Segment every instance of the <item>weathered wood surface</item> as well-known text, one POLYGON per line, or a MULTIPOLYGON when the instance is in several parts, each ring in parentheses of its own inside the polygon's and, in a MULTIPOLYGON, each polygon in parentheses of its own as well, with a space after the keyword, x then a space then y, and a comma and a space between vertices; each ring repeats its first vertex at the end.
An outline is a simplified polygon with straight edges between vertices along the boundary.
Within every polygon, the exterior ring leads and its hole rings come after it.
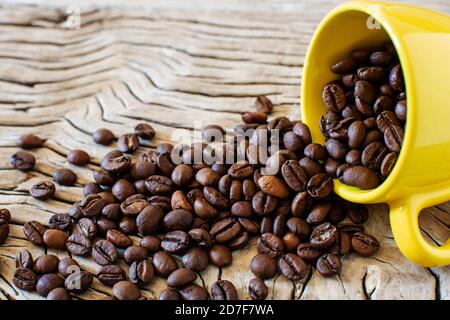
MULTIPOLYGON (((44 249, 35 247, 24 239, 21 226, 32 218, 46 224, 52 213, 65 213, 72 203, 80 198, 82 185, 92 180, 90 170, 72 166, 66 162, 65 155, 73 148, 86 149, 94 158, 89 168, 98 168, 99 159, 113 147, 102 147, 93 143, 90 134, 98 127, 109 127, 118 135, 128 132, 142 119, 151 123, 159 133, 143 150, 169 140, 174 128, 192 129, 194 120, 219 123, 228 129, 240 121, 240 111, 251 108, 255 96, 266 93, 276 105, 275 114, 299 118, 300 75, 308 42, 321 17, 341 1, 253 1, 148 1, 109 1, 107 6, 89 0, 54 1, 21 0, 17 1, 0 1, 0 148, 0 206, 10 209, 13 214, 10 237, 0 249, 0 299, 41 299, 37 295, 19 291, 11 282, 14 269, 14 257, 20 249, 27 248, 35 255, 43 253, 44 249), (38 201, 28 196, 28 190, 35 181, 43 177, 50 177, 57 167, 69 167, 78 173, 79 179, 76 187, 57 187, 56 198, 47 202, 38 201), (10 155, 18 150, 13 143, 22 133, 36 133, 47 140, 44 148, 34 151, 38 160, 34 170, 28 174, 13 170, 9 163, 10 155), (75 3, 81 6, 81 30, 64 29, 66 7, 75 3)), ((450 299, 450 268, 423 268, 408 262, 396 248, 389 226, 387 206, 370 206, 371 217, 367 225, 368 231, 381 239, 381 250, 372 258, 361 258, 351 254, 343 263, 343 271, 339 277, 325 279, 314 271, 303 283, 293 283, 280 276, 269 282, 270 299, 450 299)), ((201 274, 200 283, 208 288, 220 276, 235 282, 240 298, 248 298, 247 285, 252 276, 247 266, 256 249, 251 242, 244 250, 234 253, 234 265, 221 270, 211 267, 201 274)), ((426 235, 436 243, 444 243, 450 235, 450 204, 446 203, 424 211, 421 217, 426 235)), ((95 280, 92 288, 79 299, 99 299, 112 292, 95 280)), ((164 280, 156 279, 142 291, 148 298, 156 298, 165 285, 164 280)), ((414 1, 450 14, 450 3, 446 0, 414 1)), ((98 267, 91 259, 78 259, 84 268, 95 273, 98 267)), ((53 252, 63 257, 66 252, 53 252)))

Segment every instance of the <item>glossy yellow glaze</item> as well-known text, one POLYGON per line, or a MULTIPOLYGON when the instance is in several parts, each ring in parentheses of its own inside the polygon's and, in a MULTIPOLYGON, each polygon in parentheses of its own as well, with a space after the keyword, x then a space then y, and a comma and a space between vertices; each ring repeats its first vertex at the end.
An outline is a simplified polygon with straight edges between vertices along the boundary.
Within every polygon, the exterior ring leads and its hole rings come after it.
POLYGON ((319 129, 320 117, 326 112, 322 100, 322 89, 325 84, 337 78, 330 70, 330 66, 346 56, 354 48, 380 45, 390 38, 396 47, 404 73, 407 97, 407 116, 404 143, 396 165, 387 179, 377 188, 370 190, 364 190, 344 185, 335 179, 335 190, 338 195, 350 201, 361 203, 388 203, 390 207, 391 225, 395 239, 400 249, 405 256, 416 263, 426 266, 442 266, 450 264, 450 241, 440 247, 432 245, 424 239, 419 228, 418 217, 421 209, 450 200, 450 16, 441 13, 409 5, 372 1, 353 1, 344 4, 331 11, 322 21, 313 37, 306 57, 302 81, 302 120, 310 127, 314 142, 323 142, 324 138, 319 129))

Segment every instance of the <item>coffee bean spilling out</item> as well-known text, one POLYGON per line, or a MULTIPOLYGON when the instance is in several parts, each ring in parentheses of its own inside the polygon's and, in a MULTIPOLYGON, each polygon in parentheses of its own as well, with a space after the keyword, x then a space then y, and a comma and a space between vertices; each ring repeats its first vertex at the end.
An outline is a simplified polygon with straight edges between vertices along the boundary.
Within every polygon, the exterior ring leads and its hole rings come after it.
MULTIPOLYGON (((160 300, 203 300, 208 298, 230 300, 239 299, 235 286, 229 280, 220 279, 212 285, 210 293, 202 286, 198 274, 206 269, 209 264, 222 268, 229 266, 233 263, 233 251, 241 249, 254 237, 259 237, 256 243, 258 253, 251 261, 249 268, 256 277, 249 282, 248 289, 251 299, 262 300, 268 296, 268 289, 264 282, 280 273, 289 280, 298 281, 307 277, 313 265, 325 278, 340 273, 342 256, 353 252, 365 257, 377 252, 379 244, 375 238, 365 233, 363 225, 369 217, 367 207, 346 202, 333 194, 333 181, 326 169, 326 162, 333 150, 312 142, 309 128, 300 121, 291 121, 285 117, 268 118, 273 108, 272 102, 262 95, 255 102, 256 112, 243 112, 242 117, 244 124, 236 126, 234 138, 229 141, 219 136, 226 131, 218 125, 205 126, 202 132, 203 142, 181 147, 165 143, 152 150, 147 150, 134 160, 131 155, 140 148, 140 139, 152 139, 156 132, 147 124, 137 125, 134 133, 119 136, 117 143, 119 150, 113 150, 104 156, 99 169, 93 172, 94 181, 83 188, 84 197, 73 205, 68 213, 52 215, 46 227, 37 221, 26 222, 23 230, 27 239, 35 245, 68 251, 74 256, 91 257, 101 267, 96 276, 102 284, 112 287, 113 299, 135 300, 141 298, 140 287, 151 283, 155 276, 165 278, 169 287, 160 293, 160 300), (197 153, 219 156, 212 162, 192 162, 197 153), (117 264, 122 259, 129 265, 128 272, 117 264), (246 155, 246 160, 240 160, 239 155, 246 155)), ((26 262, 31 259, 29 254, 21 252, 14 283, 23 290, 36 290, 39 294, 52 298, 68 298, 70 293, 83 292, 68 289, 65 283, 72 275, 58 269, 58 261, 53 258, 39 258, 46 263, 26 262), (45 274, 39 280, 36 274, 45 274)), ((50 181, 42 181, 31 188, 31 196, 45 201, 55 193, 55 185, 50 181)), ((71 185, 77 180, 72 171, 58 170, 53 179, 59 184, 71 185)), ((104 128, 93 133, 94 142, 107 145, 115 139, 113 133, 104 128)), ((85 165, 90 161, 88 153, 77 150, 71 152, 69 161, 76 165, 85 165)), ((90 284, 89 276, 80 274, 76 278, 90 284)))
POLYGON ((324 86, 322 98, 327 110, 326 114, 321 118, 320 128, 326 139, 324 144, 329 156, 324 162, 325 171, 334 178, 338 178, 345 184, 363 189, 371 189, 376 187, 386 179, 392 170, 396 162, 403 143, 406 117, 406 94, 402 71, 396 51, 392 43, 388 43, 383 48, 374 50, 360 49, 352 51, 349 57, 333 65, 330 69, 341 78, 324 86))

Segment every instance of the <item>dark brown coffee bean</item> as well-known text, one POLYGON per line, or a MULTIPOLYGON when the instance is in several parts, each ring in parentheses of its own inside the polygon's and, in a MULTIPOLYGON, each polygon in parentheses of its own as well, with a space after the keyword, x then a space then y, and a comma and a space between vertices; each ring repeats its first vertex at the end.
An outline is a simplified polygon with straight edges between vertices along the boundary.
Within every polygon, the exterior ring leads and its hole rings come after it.
POLYGON ((268 122, 267 129, 270 131, 278 130, 280 134, 281 134, 292 129, 292 124, 288 118, 286 117, 277 117, 268 122))
POLYGON ((189 201, 181 190, 178 190, 173 193, 170 201, 171 207, 174 210, 181 209, 186 210, 190 212, 194 212, 194 210, 192 206, 189 201))
POLYGON ((115 297, 119 300, 138 300, 141 296, 140 290, 139 289, 136 285, 129 281, 120 281, 116 283, 115 283, 113 287, 113 293, 115 297))
POLYGON ((310 177, 311 177, 323 171, 323 169, 320 163, 316 161, 314 161, 310 159, 305 157, 305 158, 300 159, 299 162, 300 165, 308 175, 310 177))
POLYGON ((16 145, 21 148, 26 149, 39 148, 43 146, 44 142, 43 140, 35 135, 31 134, 24 134, 19 137, 16 141, 16 145))
POLYGON ((105 206, 106 205, 106 201, 98 194, 92 194, 82 199, 81 203, 80 201, 80 208, 83 215, 83 216, 88 217, 94 217, 100 214, 102 210, 105 206))
POLYGON ((297 248, 301 241, 301 240, 299 237, 292 233, 289 232, 285 234, 284 235, 282 239, 284 247, 286 252, 295 252, 297 248))
POLYGON ((73 259, 69 257, 60 260, 58 264, 58 271, 64 278, 68 277, 71 273, 78 272, 81 270, 81 269, 78 263, 73 259))
POLYGON ((340 178, 339 177, 340 181, 348 185, 357 187, 366 190, 374 188, 378 186, 379 181, 375 171, 371 169, 360 166, 356 166, 354 167, 350 167, 345 170, 340 178))
POLYGON ((337 170, 340 165, 342 165, 342 163, 332 158, 327 158, 324 163, 324 169, 325 173, 326 173, 333 178, 336 178, 337 176, 337 170))
POLYGON ((237 297, 238 298, 236 289, 232 283, 230 281, 226 280, 218 280, 212 285, 211 289, 211 293, 214 300, 237 300, 237 297))
POLYGON ((358 232, 354 234, 353 235, 351 239, 351 244, 353 251, 357 252, 359 255, 364 256, 370 256, 376 253, 379 249, 380 245, 377 239, 372 236, 362 232, 358 232))
POLYGON ((383 141, 383 135, 378 129, 374 129, 367 132, 366 136, 362 144, 361 143, 361 148, 365 148, 366 147, 371 143, 377 141, 383 141))
POLYGON ((257 248, 259 253, 266 254, 271 257, 274 258, 279 256, 283 253, 284 249, 284 246, 282 241, 279 237, 272 233, 266 233, 261 235, 262 236, 258 239, 257 248))
POLYGON ((149 204, 156 206, 160 208, 164 211, 167 212, 171 210, 171 199, 165 196, 155 195, 156 196, 151 196, 148 200, 149 204))
POLYGON ((400 152, 403 143, 404 135, 404 130, 399 126, 394 126, 387 127, 384 133, 384 141, 388 149, 393 152, 400 152))
POLYGON ((96 263, 102 266, 103 266, 111 264, 115 264, 118 258, 118 253, 116 249, 112 243, 106 240, 101 239, 103 240, 98 240, 92 247, 92 256, 96 263))
POLYGON ((159 296, 159 300, 167 300, 171 301, 174 300, 176 301, 181 300, 181 296, 180 295, 176 289, 168 288, 167 288, 162 291, 161 292, 159 296))
POLYGON ((99 184, 92 182, 88 183, 83 187, 83 193, 84 197, 86 197, 93 194, 97 194, 103 191, 99 184))
POLYGON ((66 241, 68 238, 68 234, 64 231, 63 231, 56 229, 47 229, 44 234, 43 236, 43 240, 46 245, 51 248, 62 250, 66 249, 65 248, 66 241))
MULTIPOLYGON (((124 174, 128 172, 130 170, 131 166, 131 161, 130 157, 118 151, 120 153, 118 154, 114 154, 114 157, 108 158, 104 158, 101 163, 101 168, 105 171, 110 174, 124 174)), ((97 182, 101 185, 103 184, 102 183, 96 179, 96 183, 97 182)), ((104 177, 103 178, 104 180, 108 180, 104 177)), ((109 184, 104 184, 107 185, 109 184)))
POLYGON ((225 267, 231 265, 232 261, 232 257, 231 252, 226 246, 217 244, 215 244, 210 248, 209 253, 209 259, 211 263, 215 266, 220 267, 225 267))
POLYGON ((191 166, 185 164, 181 164, 177 166, 176 166, 172 172, 171 176, 172 180, 177 186, 181 187, 187 185, 191 182, 194 177, 194 172, 191 166))
POLYGON ((105 236, 108 231, 111 230, 118 229, 118 225, 117 222, 110 220, 104 217, 101 217, 96 219, 96 223, 98 231, 98 232, 101 236, 105 236))
POLYGON ((355 89, 354 91, 356 106, 358 110, 366 116, 370 116, 373 114, 373 110, 371 106, 375 100, 377 92, 376 88, 373 85, 366 81, 358 81, 355 85, 355 89))
POLYGON ((92 135, 94 142, 95 142, 102 145, 108 145, 112 143, 115 139, 114 135, 110 130, 102 128, 95 131, 92 135))
POLYGON ((279 198, 283 199, 289 197, 289 190, 286 184, 280 179, 274 176, 263 176, 258 180, 258 184, 262 191, 269 195, 279 198))
POLYGON ((66 289, 70 292, 77 293, 79 294, 84 292, 88 290, 93 281, 93 277, 89 272, 83 271, 79 271, 77 272, 71 273, 65 280, 64 284, 66 289))
POLYGON ((49 220, 49 227, 52 229, 57 229, 65 231, 69 231, 72 227, 73 223, 71 218, 69 214, 54 214, 49 220))
POLYGON ((354 149, 359 147, 364 140, 364 139, 366 135, 366 128, 363 122, 359 121, 355 121, 349 126, 348 131, 348 144, 350 148, 354 149))
POLYGON ((303 149, 303 145, 300 137, 296 135, 293 131, 287 131, 283 136, 283 143, 285 148, 292 151, 296 152, 301 150, 303 149))
POLYGON ((38 294, 44 297, 46 297, 50 291, 51 291, 56 288, 63 287, 64 287, 64 279, 59 276, 59 275, 51 273, 49 273, 40 277, 36 285, 36 290, 38 294))
POLYGON ((377 170, 380 169, 381 164, 383 160, 389 152, 384 144, 380 142, 373 142, 367 146, 363 151, 361 155, 361 161, 364 166, 368 168, 377 170))
POLYGON ((252 258, 250 265, 250 270, 258 277, 264 279, 269 279, 274 277, 277 273, 277 265, 276 260, 268 255, 264 254, 259 254, 252 258))
POLYGON ((393 57, 389 52, 383 51, 377 51, 373 53, 372 53, 370 57, 370 60, 373 65, 378 66, 387 66, 393 61, 393 57))
POLYGON ((301 143, 305 146, 311 143, 312 141, 312 139, 310 131, 308 127, 308 126, 301 122, 299 122, 295 124, 292 130, 300 139, 301 143))
POLYGON ((207 300, 208 298, 208 294, 205 288, 198 285, 194 283, 184 287, 179 290, 179 293, 183 301, 184 300, 207 300))
POLYGON ((68 239, 67 238, 66 246, 67 250, 73 254, 73 255, 84 256, 90 253, 92 244, 88 237, 81 233, 75 233, 71 235, 70 235, 68 239))
POLYGON ((331 208, 331 204, 327 202, 317 202, 311 209, 308 215, 306 220, 309 224, 316 225, 321 223, 327 216, 331 208))
POLYGON ((73 204, 69 210, 69 215, 71 219, 75 222, 76 222, 82 218, 83 216, 80 207, 80 201, 78 201, 73 204))
POLYGON ((217 216, 218 212, 216 209, 203 198, 197 198, 194 203, 194 210, 197 215, 202 218, 212 218, 217 216))
POLYGON ((386 74, 386 70, 382 67, 376 66, 371 66, 369 67, 363 67, 358 69, 357 72, 358 78, 365 81, 374 82, 379 82, 385 79, 386 74))
POLYGON ((401 122, 400 121, 393 112, 389 111, 383 111, 383 112, 379 114, 376 120, 378 128, 379 128, 382 133, 384 133, 385 132, 387 128, 394 126, 401 126, 401 122))
POLYGON ((161 240, 160 238, 156 236, 149 235, 144 237, 143 237, 140 242, 140 246, 144 247, 145 248, 150 252, 148 253, 155 253, 161 250, 161 240))
POLYGON ((226 218, 215 223, 212 227, 210 231, 211 236, 219 243, 226 243, 234 238, 240 233, 241 229, 241 225, 233 218, 226 218))
POLYGON ((259 278, 253 278, 249 283, 249 293, 252 300, 265 300, 268 295, 268 289, 264 282, 259 278))
POLYGON ((227 198, 226 198, 216 189, 212 187, 204 187, 203 190, 203 195, 206 200, 211 204, 217 208, 223 210, 229 208, 230 202, 227 198))
POLYGON ((54 184, 50 181, 42 181, 32 186, 30 190, 30 194, 33 198, 44 201, 48 200, 51 197, 55 194, 55 188, 54 184))
POLYGON ((60 287, 58 288, 56 288, 50 291, 47 296, 47 300, 56 300, 58 301, 71 300, 71 297, 69 291, 64 288, 60 287))
MULTIPOLYGON (((135 194, 135 190, 134 187, 132 183, 125 179, 118 179, 120 180, 116 181, 111 190, 111 191, 115 198, 116 198, 121 202, 125 201, 127 198, 135 194)), ((147 183, 146 181, 146 185, 147 187, 147 183)))
POLYGON ((287 160, 283 165, 281 170, 284 180, 290 188, 296 192, 301 192, 305 190, 307 182, 308 182, 308 178, 307 174, 296 160, 287 160))
POLYGON ((152 262, 155 269, 156 274, 160 276, 160 277, 167 278, 172 272, 178 268, 176 261, 173 257, 166 252, 162 251, 156 253, 153 257, 152 262))
POLYGON ((168 231, 182 230, 186 231, 189 230, 193 222, 193 217, 192 213, 186 210, 182 209, 176 209, 166 214, 163 219, 163 225, 165 230, 168 231))
POLYGON ((118 230, 112 229, 107 231, 106 235, 106 239, 116 246, 120 248, 125 248, 131 246, 133 243, 131 239, 126 235, 120 231, 118 230))
POLYGON ((338 255, 334 254, 327 253, 320 257, 317 262, 316 267, 320 274, 325 277, 330 277, 339 274, 341 268, 341 264, 340 259, 338 255))
POLYGON ((392 152, 385 156, 382 162, 380 167, 380 171, 381 175, 385 177, 389 175, 395 165, 396 162, 398 158, 398 153, 392 152))
POLYGON ((356 61, 354 59, 350 58, 349 58, 338 62, 331 67, 332 72, 338 74, 343 74, 350 73, 354 71, 357 65, 356 61))
POLYGON ((53 178, 59 185, 70 186, 76 183, 77 177, 75 173, 72 170, 63 168, 64 169, 59 169, 54 172, 53 178))
POLYGON ((398 64, 392 68, 389 75, 389 82, 392 88, 397 91, 403 91, 404 89, 404 82, 402 70, 400 64, 398 64))
POLYGON ((189 236, 186 232, 179 230, 173 231, 166 233, 161 243, 161 246, 164 250, 174 254, 181 254, 185 252, 191 245, 189 236))
POLYGON ((135 261, 133 262, 130 267, 129 272, 129 277, 131 282, 139 285, 146 284, 150 283, 154 276, 154 268, 150 260, 146 259, 147 260, 135 261))
POLYGON ((356 149, 353 149, 348 152, 345 158, 345 162, 352 166, 362 165, 361 164, 361 151, 356 149))
POLYGON ((273 109, 273 105, 270 99, 269 99, 265 96, 259 96, 255 101, 255 106, 257 111, 260 112, 264 113, 269 114, 271 113, 273 109))
POLYGON ((182 263, 183 267, 190 269, 196 272, 201 272, 205 270, 207 268, 209 260, 207 251, 205 249, 198 247, 194 247, 190 249, 182 256, 182 263))
POLYGON ((273 224, 273 232, 276 236, 281 237, 284 235, 285 231, 286 223, 287 219, 285 215, 283 214, 278 214, 275 218, 273 224))
POLYGON ((39 256, 33 263, 33 271, 39 274, 54 273, 56 273, 58 269, 59 259, 57 256, 50 254, 46 254, 39 256))
POLYGON ((35 290, 38 279, 36 275, 31 269, 23 267, 19 267, 15 270, 14 275, 12 281, 16 287, 22 290, 29 291, 33 291, 35 290))
POLYGON ((146 187, 150 193, 160 195, 167 195, 172 193, 173 189, 173 182, 168 178, 164 176, 156 175, 155 175, 148 177, 145 183, 146 187))
POLYGON ((403 99, 403 100, 398 101, 396 105, 395 106, 395 114, 399 120, 404 121, 406 121, 406 100, 403 99))
POLYGON ((167 284, 171 287, 180 288, 192 283, 193 282, 197 279, 197 274, 193 271, 189 269, 183 268, 181 268, 174 271, 168 276, 167 280, 167 284))
POLYGON ((331 223, 326 222, 314 228, 311 234, 310 241, 313 247, 315 248, 322 249, 330 246, 336 241, 337 235, 337 230, 335 226, 330 224, 331 223))
POLYGON ((131 166, 131 170, 130 172, 132 177, 136 180, 145 179, 149 177, 150 176, 155 174, 157 170, 157 164, 150 161, 142 160, 138 160, 138 161, 132 164, 131 166))
POLYGON ((83 150, 79 150, 77 149, 69 152, 68 156, 67 154, 67 159, 69 163, 79 166, 83 166, 87 165, 90 161, 90 157, 88 153, 83 150))
POLYGON ((126 280, 126 272, 120 267, 116 265, 105 265, 107 266, 102 266, 98 272, 97 277, 99 281, 103 284, 107 286, 112 287, 118 282, 126 280))
POLYGON ((124 215, 129 216, 136 216, 146 208, 149 204, 145 198, 145 196, 141 194, 137 194, 129 197, 123 202, 122 202, 120 206, 122 211, 124 215))
POLYGON ((257 123, 261 124, 265 124, 267 121, 267 114, 263 112, 243 112, 241 115, 243 122, 247 124, 257 123))
POLYGON ((376 99, 374 104, 373 107, 375 114, 380 114, 381 112, 393 109, 394 105, 394 101, 391 97, 387 96, 381 96, 376 99))
POLYGON ((236 179, 241 180, 249 178, 253 175, 254 171, 254 168, 252 164, 251 164, 247 161, 241 161, 243 162, 238 162, 234 164, 229 168, 228 173, 232 178, 236 179))
POLYGON ((210 233, 205 230, 201 228, 196 228, 189 231, 189 234, 192 239, 193 243, 198 246, 207 247, 211 246, 212 243, 212 239, 210 233))
POLYGON ((251 202, 247 201, 238 201, 233 204, 231 208, 231 213, 233 216, 250 218, 253 214, 253 210, 251 202))
POLYGON ((327 196, 332 192, 333 188, 333 181, 328 175, 323 173, 319 173, 311 178, 307 184, 307 188, 308 194, 314 198, 323 198, 327 196))
POLYGON ((327 139, 325 142, 325 146, 327 151, 330 156, 336 160, 342 160, 344 159, 347 152, 347 148, 344 143, 336 139, 327 139))
POLYGON ((164 153, 157 156, 157 164, 160 170, 163 174, 165 176, 170 177, 175 167, 175 166, 172 162, 171 157, 169 153, 164 153))
POLYGON ((98 230, 97 226, 91 219, 87 218, 81 218, 75 226, 75 231, 84 235, 91 240, 93 240, 96 236, 98 232, 98 230))
POLYGON ((308 268, 304 261, 300 258, 294 254, 289 253, 284 255, 279 259, 278 264, 280 270, 283 275, 290 280, 298 281, 304 278, 307 274, 308 268))
POLYGON ((147 140, 151 140, 155 135, 156 133, 152 126, 146 123, 141 123, 137 125, 136 125, 134 129, 136 135, 143 139, 147 140))
POLYGON ((292 215, 297 217, 302 216, 305 209, 305 208, 310 200, 310 198, 309 193, 305 191, 297 194, 292 201, 291 207, 291 211, 292 215))
POLYGON ((340 111, 344 108, 346 104, 346 100, 344 90, 339 85, 335 83, 331 83, 331 84, 326 85, 323 90, 322 97, 324 103, 327 108, 327 110, 335 112, 339 112, 340 111))
POLYGON ((115 182, 115 178, 112 176, 107 172, 103 170, 99 170, 101 171, 97 171, 93 172, 93 177, 95 181, 98 185, 105 186, 112 186, 115 182))
POLYGON ((18 151, 11 156, 10 163, 14 168, 22 171, 26 171, 30 170, 34 167, 36 160, 34 156, 30 153, 25 151, 18 151))
POLYGON ((21 267, 30 269, 31 268, 33 267, 33 258, 30 252, 26 249, 22 249, 16 256, 15 264, 17 269, 18 268, 21 267))
POLYGON ((37 221, 30 221, 26 223, 25 222, 23 229, 24 235, 26 236, 27 240, 31 242, 35 245, 38 246, 42 246, 44 245, 43 236, 47 228, 37 221))
POLYGON ((252 207, 255 213, 261 216, 265 216, 269 215, 273 212, 274 212, 276 208, 278 203, 277 198, 276 198, 272 196, 268 195, 261 191, 258 191, 254 196, 252 200, 252 207))
POLYGON ((311 143, 306 146, 304 150, 304 155, 312 160, 316 161, 321 160, 325 160, 327 156, 327 152, 325 148, 321 145, 316 143, 311 143))
POLYGON ((119 137, 118 140, 117 145, 118 143, 118 148, 121 152, 128 153, 132 153, 136 151, 139 147, 140 143, 138 135, 129 133, 130 134, 125 134, 119 137))
POLYGON ((297 255, 303 260, 307 262, 313 262, 317 260, 322 254, 321 250, 314 247, 309 243, 301 243, 297 248, 297 255))

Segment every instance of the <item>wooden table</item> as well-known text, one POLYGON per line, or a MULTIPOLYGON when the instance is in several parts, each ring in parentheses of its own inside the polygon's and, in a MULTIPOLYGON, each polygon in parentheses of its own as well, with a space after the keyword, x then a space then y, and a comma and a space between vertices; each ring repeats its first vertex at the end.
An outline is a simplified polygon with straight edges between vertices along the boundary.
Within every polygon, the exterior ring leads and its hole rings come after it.
MULTIPOLYGON (((194 122, 217 123, 230 129, 240 121, 240 111, 252 109, 255 96, 266 93, 276 105, 274 116, 287 115, 293 119, 299 118, 300 89, 302 65, 310 37, 322 17, 341 1, 269 0, 185 1, 152 0, 145 4, 139 0, 107 1, 108 5, 97 6, 94 1, 58 1, 55 6, 44 0, 0 1, 0 62, 0 205, 12 211, 11 236, 0 249, 0 299, 40 299, 37 295, 17 290, 11 281, 15 266, 14 257, 23 248, 28 248, 35 256, 48 251, 62 257, 68 253, 35 247, 25 240, 22 230, 23 223, 33 219, 45 223, 53 213, 67 213, 71 204, 81 198, 82 186, 92 180, 90 169, 97 168, 101 157, 115 146, 103 147, 93 143, 91 134, 97 127, 109 127, 118 135, 131 131, 136 123, 145 120, 154 126, 158 134, 144 149, 169 141, 174 128, 192 129, 194 122), (17 149, 14 140, 23 133, 35 133, 46 139, 45 147, 32 152, 37 156, 37 164, 33 172, 25 173, 11 169, 9 158, 17 149), (79 175, 76 187, 57 187, 55 198, 47 202, 36 201, 27 194, 29 189, 38 179, 49 178, 58 167, 69 167, 79 175), (85 149, 94 157, 89 169, 74 167, 66 162, 66 153, 75 148, 85 149), (66 28, 66 8, 75 3, 81 8, 81 29, 72 31, 66 28)), ((341 275, 327 280, 314 271, 305 281, 293 283, 280 276, 268 282, 271 299, 450 299, 450 268, 423 268, 408 262, 397 249, 391 234, 386 205, 370 206, 370 218, 366 229, 381 240, 381 250, 372 258, 361 258, 355 255, 345 258, 341 275)), ((220 270, 212 266, 202 273, 199 282, 208 288, 220 276, 235 282, 240 298, 248 298, 247 287, 252 275, 248 268, 255 251, 254 240, 244 249, 233 254, 233 266, 220 270)), ((450 233, 450 202, 423 211, 421 217, 424 234, 433 242, 440 244, 446 241, 450 233)), ((111 290, 95 280, 92 288, 79 299, 98 299, 110 294, 111 290)), ((158 278, 142 290, 145 296, 156 299, 166 282, 158 278)), ((449 13, 450 4, 447 0, 413 1, 449 13)), ((83 268, 95 273, 99 267, 90 259, 77 258, 83 268)))

